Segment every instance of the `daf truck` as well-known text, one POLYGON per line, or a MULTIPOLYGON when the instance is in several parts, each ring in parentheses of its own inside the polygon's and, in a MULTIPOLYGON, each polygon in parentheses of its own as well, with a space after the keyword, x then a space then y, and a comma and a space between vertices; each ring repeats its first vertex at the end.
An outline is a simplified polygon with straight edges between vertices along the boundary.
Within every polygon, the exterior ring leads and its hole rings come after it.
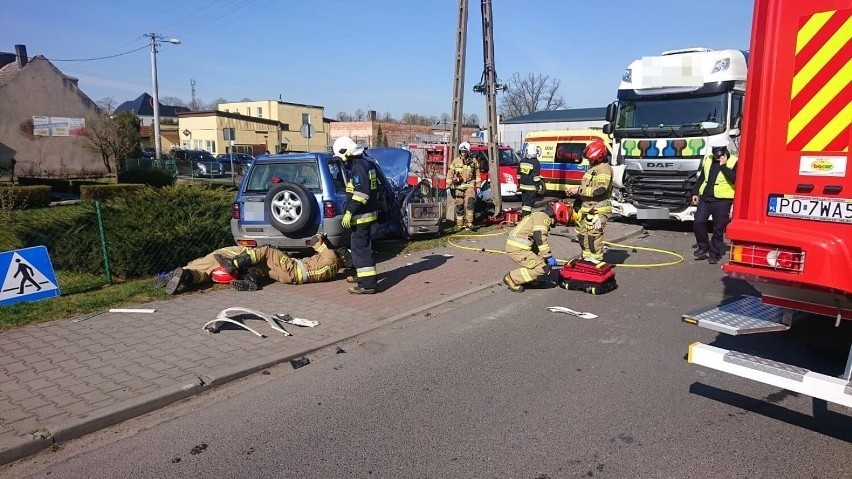
POLYGON ((749 93, 746 100, 732 219, 726 231, 731 247, 723 270, 729 277, 745 280, 760 293, 730 299, 717 305, 683 314, 682 321, 729 335, 752 335, 751 339, 718 337, 714 345, 697 342, 688 347, 688 362, 852 408, 852 290, 852 163, 850 159, 850 123, 852 116, 852 4, 849 0, 756 0, 751 37, 751 65, 748 75, 749 93), (826 363, 815 361, 817 351, 829 346, 846 354, 826 363), (784 335, 782 348, 774 348, 770 333, 784 335), (806 338, 809 347, 798 354, 790 354, 806 338))
POLYGON ((709 153, 711 140, 716 136, 729 139, 731 152, 737 155, 749 52, 731 49, 715 50, 700 48, 664 51, 660 56, 650 56, 635 60, 625 69, 617 94, 617 102, 609 106, 603 131, 613 136, 614 169, 624 187, 615 189, 613 196, 613 213, 640 219, 676 219, 682 221, 693 221, 695 208, 691 203, 691 191, 696 181, 703 157, 709 153))

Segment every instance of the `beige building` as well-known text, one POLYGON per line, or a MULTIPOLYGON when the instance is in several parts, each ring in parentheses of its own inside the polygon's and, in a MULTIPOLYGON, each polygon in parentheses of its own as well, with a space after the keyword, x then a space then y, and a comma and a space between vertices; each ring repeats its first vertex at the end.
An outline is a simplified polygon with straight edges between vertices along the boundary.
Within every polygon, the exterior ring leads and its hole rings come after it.
POLYGON ((324 151, 330 146, 329 127, 330 120, 324 117, 324 107, 320 106, 285 102, 276 100, 255 101, 220 103, 217 109, 227 113, 236 113, 244 116, 267 120, 273 120, 279 123, 281 132, 280 144, 270 149, 271 152, 286 151, 324 151), (309 139, 302 136, 301 129, 304 124, 311 124, 313 131, 313 136, 309 139))
POLYGON ((275 152, 281 141, 280 123, 274 120, 257 118, 230 112, 215 110, 187 112, 178 113, 178 132, 180 139, 180 147, 186 149, 206 150, 214 155, 231 152, 230 142, 225 140, 224 128, 233 128, 235 137, 233 151, 258 155, 267 152, 275 152))
POLYGON ((25 46, 16 44, 16 53, 0 53, 0 141, 7 153, 11 150, 16 161, 15 176, 39 176, 48 175, 79 176, 105 173, 106 169, 100 156, 84 148, 87 141, 83 135, 86 117, 94 116, 99 110, 92 100, 79 89, 77 79, 65 75, 43 56, 28 58, 25 46))

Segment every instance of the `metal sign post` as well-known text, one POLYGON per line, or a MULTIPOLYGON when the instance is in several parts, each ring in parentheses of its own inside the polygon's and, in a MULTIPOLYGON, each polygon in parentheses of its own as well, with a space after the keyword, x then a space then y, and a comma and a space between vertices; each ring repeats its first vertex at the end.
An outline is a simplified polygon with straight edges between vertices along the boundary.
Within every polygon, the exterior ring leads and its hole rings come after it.
POLYGON ((310 123, 306 123, 300 128, 300 132, 303 137, 307 139, 307 150, 310 151, 310 138, 314 137, 315 131, 314 127, 310 123))

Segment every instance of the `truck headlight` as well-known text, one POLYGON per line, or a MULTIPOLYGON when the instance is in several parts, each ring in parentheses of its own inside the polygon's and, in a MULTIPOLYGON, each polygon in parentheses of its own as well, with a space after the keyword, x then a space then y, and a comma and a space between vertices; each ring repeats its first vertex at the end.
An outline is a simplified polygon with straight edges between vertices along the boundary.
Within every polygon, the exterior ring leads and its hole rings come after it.
POLYGON ((711 74, 722 72, 728 69, 730 65, 730 58, 724 58, 717 61, 712 69, 711 74))

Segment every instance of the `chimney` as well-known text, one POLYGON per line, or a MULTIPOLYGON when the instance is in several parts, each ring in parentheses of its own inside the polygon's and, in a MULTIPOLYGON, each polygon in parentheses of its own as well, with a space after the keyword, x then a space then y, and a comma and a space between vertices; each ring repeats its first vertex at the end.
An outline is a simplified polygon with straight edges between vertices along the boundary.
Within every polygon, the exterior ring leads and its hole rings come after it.
POLYGON ((22 69, 28 63, 28 59, 27 55, 26 46, 18 43, 15 47, 17 57, 17 61, 18 67, 22 69))
POLYGON ((377 112, 374 110, 369 110, 368 113, 368 120, 374 122, 377 120, 377 112))

